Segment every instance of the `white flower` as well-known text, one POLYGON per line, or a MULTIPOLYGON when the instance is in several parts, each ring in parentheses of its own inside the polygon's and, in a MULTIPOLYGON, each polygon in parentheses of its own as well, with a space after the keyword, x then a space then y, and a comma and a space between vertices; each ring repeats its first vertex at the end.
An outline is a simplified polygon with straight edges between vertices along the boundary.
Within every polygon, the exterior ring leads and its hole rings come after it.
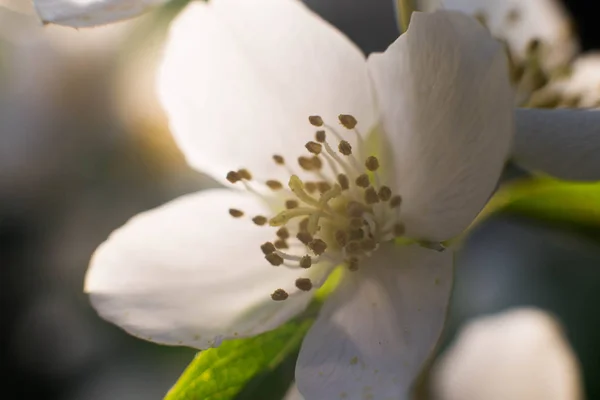
POLYGON ((33 0, 37 13, 43 22, 75 27, 86 27, 102 25, 138 16, 152 8, 167 2, 168 0, 33 0))
POLYGON ((160 97, 169 116, 172 130, 190 165, 234 187, 191 194, 136 217, 114 233, 95 253, 86 280, 86 289, 100 314, 133 334, 160 343, 206 348, 217 345, 224 339, 253 335, 272 329, 303 311, 334 266, 343 265, 343 277, 303 342, 295 377, 301 393, 309 399, 405 399, 411 384, 438 339, 443 326, 452 283, 452 250, 441 251, 441 242, 462 232, 484 206, 501 172, 513 133, 513 93, 508 80, 506 59, 501 46, 474 20, 456 13, 414 14, 410 30, 384 52, 366 58, 348 39, 295 0, 218 0, 190 4, 172 25, 158 81, 160 97))
MULTIPOLYGON (((518 104, 530 107, 564 106, 593 107, 600 105, 600 57, 596 54, 578 56, 570 67, 571 74, 557 74, 557 69, 563 69, 577 56, 578 46, 572 31, 572 23, 558 0, 416 0, 417 9, 424 11, 440 9, 454 10, 477 16, 490 30, 493 35, 506 43, 516 71, 512 71, 519 91, 518 104)), ((600 111, 517 109, 516 114, 516 127, 513 157, 518 164, 531 170, 549 174, 562 179, 594 181, 600 180, 600 111)))
POLYGON ((577 359, 566 339, 558 321, 550 315, 540 310, 532 308, 518 308, 495 315, 479 318, 464 327, 453 345, 440 359, 433 370, 432 380, 436 399, 443 400, 524 400, 535 399, 558 400, 578 400, 583 398, 580 367, 577 359))

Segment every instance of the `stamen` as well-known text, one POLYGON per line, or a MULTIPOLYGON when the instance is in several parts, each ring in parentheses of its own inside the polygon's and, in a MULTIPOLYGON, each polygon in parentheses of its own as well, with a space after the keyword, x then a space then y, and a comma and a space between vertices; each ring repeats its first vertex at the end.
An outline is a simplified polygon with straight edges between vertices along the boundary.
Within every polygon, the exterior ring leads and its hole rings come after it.
POLYGON ((342 190, 348 190, 349 188, 349 181, 348 177, 344 174, 340 174, 338 175, 337 176, 337 180, 342 190))
POLYGON ((338 117, 340 123, 347 129, 354 129, 357 124, 357 120, 351 115, 340 114, 338 117))
POLYGON ((286 209, 293 209, 298 207, 299 205, 299 203, 295 200, 286 200, 285 205, 286 209))
POLYGON ((302 232, 308 232, 308 231, 309 217, 302 219, 298 225, 299 231, 302 232))
POLYGON ((358 186, 362 188, 366 188, 370 186, 370 180, 367 174, 361 174, 356 178, 355 183, 358 186))
POLYGON ((246 169, 241 169, 237 171, 237 172, 242 179, 245 180, 252 180, 252 176, 250 172, 246 169))
POLYGON ((242 178, 238 172, 234 171, 229 171, 226 176, 226 179, 232 184, 237 182, 241 180, 242 178))
POLYGON ((327 244, 322 240, 317 238, 317 239, 312 240, 308 245, 308 246, 316 255, 320 255, 324 253, 327 248, 327 244))
POLYGON ((302 156, 298 158, 298 163, 302 169, 306 170, 307 171, 315 171, 321 169, 322 165, 322 164, 321 160, 317 157, 306 157, 302 156))
POLYGON ((347 204, 346 209, 346 214, 351 217, 361 217, 363 213, 369 211, 369 208, 363 204, 355 201, 351 201, 347 204))
POLYGON ((311 267, 312 265, 312 258, 308 255, 306 255, 302 257, 299 263, 300 267, 307 269, 311 267))
POLYGON ((230 210, 229 208, 229 213, 232 217, 237 218, 239 218, 243 216, 244 214, 244 212, 240 210, 232 208, 230 210))
POLYGON ((290 237, 288 229, 285 227, 281 227, 281 228, 277 230, 276 234, 279 238, 284 240, 289 238, 290 237))
POLYGON ((385 202, 391 199, 392 193, 391 189, 387 186, 381 186, 378 192, 378 195, 381 201, 385 202))
POLYGON ((268 180, 267 179, 266 184, 271 190, 279 190, 283 188, 283 186, 280 181, 274 180, 268 180))
POLYGON ((342 247, 344 247, 348 242, 348 235, 345 231, 338 230, 335 234, 335 239, 338 244, 342 247))
POLYGON ((272 300, 277 301, 281 301, 286 300, 289 296, 287 292, 285 290, 281 289, 276 289, 271 295, 272 300))
POLYGON ((305 146, 308 151, 313 154, 318 155, 321 153, 322 149, 322 145, 319 143, 311 141, 308 141, 305 146))
POLYGON ((280 266, 284 262, 283 258, 279 255, 273 252, 274 253, 272 253, 265 255, 265 258, 271 265, 276 266, 280 266))
POLYGON ((279 155, 274 155, 272 156, 275 163, 279 165, 284 165, 285 163, 285 161, 283 157, 279 155))
POLYGON ((317 184, 314 182, 306 182, 305 185, 306 191, 310 194, 312 194, 316 192, 317 190, 317 184))
POLYGON ((352 257, 346 261, 349 270, 354 272, 358 270, 359 264, 358 266, 359 261, 357 258, 353 257, 352 257))
POLYGON ((309 233, 305 231, 300 231, 296 236, 297 239, 301 242, 306 245, 310 245, 308 244, 313 241, 313 236, 309 233))
POLYGON ((315 140, 319 143, 324 143, 326 139, 326 133, 324 130, 320 130, 316 132, 315 136, 315 140))
POLYGON ((323 119, 319 116, 309 116, 308 118, 311 125, 318 127, 323 126, 323 119))
POLYGON ((389 203, 391 208, 396 208, 400 206, 402 202, 402 200, 401 196, 397 195, 395 196, 394 196, 390 199, 390 203, 389 203))
POLYGON ((272 242, 266 242, 260 246, 262 251, 265 254, 263 255, 268 255, 274 253, 276 249, 272 242))
POLYGON ((331 186, 328 182, 322 181, 316 183, 318 191, 322 194, 323 194, 331 190, 331 186))
POLYGON ((343 140, 339 142, 338 148, 339 152, 344 155, 347 156, 351 155, 352 153, 352 147, 348 141, 343 140))
POLYGON ((262 216, 259 215, 252 218, 252 220, 256 225, 261 226, 265 225, 266 224, 268 220, 266 217, 262 216))
POLYGON ((377 170, 379 170, 378 169, 380 165, 378 159, 374 156, 370 156, 366 159, 365 164, 366 169, 373 172, 377 170))
POLYGON ((304 291, 309 291, 311 290, 313 286, 311 280, 308 278, 298 278, 295 282, 296 287, 301 290, 304 291))
POLYGON ((377 194, 377 193, 373 187, 368 187, 365 191, 364 196, 365 202, 370 205, 370 204, 374 204, 379 202, 379 198, 377 194))
POLYGON ((287 243, 284 239, 279 239, 274 242, 275 249, 288 249, 289 247, 287 243))
POLYGON ((356 240, 352 240, 344 248, 347 254, 357 254, 361 252, 361 246, 360 242, 356 240))

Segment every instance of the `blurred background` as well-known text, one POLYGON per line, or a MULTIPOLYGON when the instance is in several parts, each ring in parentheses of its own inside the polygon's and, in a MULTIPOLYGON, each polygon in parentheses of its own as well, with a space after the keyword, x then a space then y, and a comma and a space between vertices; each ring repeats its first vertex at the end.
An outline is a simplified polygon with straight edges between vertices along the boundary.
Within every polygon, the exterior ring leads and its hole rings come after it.
MULTIPOLYGON (((173 142, 153 92, 153 74, 165 27, 175 6, 134 20, 100 28, 79 30, 38 25, 27 0, 0 0, 0 39, 0 342, 4 398, 18 399, 35 398, 70 400, 157 399, 164 395, 195 354, 191 349, 162 347, 136 339, 98 318, 81 289, 90 254, 114 229, 135 214, 180 195, 217 184, 188 168, 173 142)), ((600 240, 592 235, 506 213, 494 217, 476 229, 459 254, 455 291, 444 345, 450 342, 458 329, 470 318, 520 305, 533 305, 552 312, 560 321, 582 367, 586 398, 600 398, 600 240)), ((367 53, 384 50, 398 35, 391 0, 306 0, 308 5, 352 38, 367 53)), ((583 52, 600 48, 600 28, 592 1, 572 0, 563 2, 574 20, 583 52)))

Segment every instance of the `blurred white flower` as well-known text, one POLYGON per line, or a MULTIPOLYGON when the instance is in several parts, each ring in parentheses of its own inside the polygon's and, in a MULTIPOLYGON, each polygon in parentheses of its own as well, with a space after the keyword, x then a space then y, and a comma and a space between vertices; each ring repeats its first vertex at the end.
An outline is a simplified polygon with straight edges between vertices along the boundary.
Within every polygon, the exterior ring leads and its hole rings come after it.
POLYGON ((39 16, 43 22, 75 27, 86 27, 102 25, 134 17, 142 14, 152 8, 167 2, 168 0, 33 0, 34 5, 39 16))
POLYGON ((582 400, 581 377, 579 364, 563 333, 558 321, 548 314, 538 309, 522 308, 507 311, 500 314, 481 318, 469 323, 459 334, 457 341, 441 358, 433 369, 432 382, 436 400, 527 400, 534 399, 557 400, 582 400))
POLYGON ((304 341, 295 373, 299 389, 308 398, 405 398, 413 380, 435 344, 443 326, 453 277, 452 250, 442 251, 441 241, 451 238, 466 228, 484 205, 500 175, 512 138, 513 93, 508 80, 506 59, 502 48, 476 21, 456 13, 415 14, 409 31, 382 53, 365 58, 347 38, 295 0, 222 0, 190 4, 172 25, 158 81, 160 98, 165 106, 173 132, 189 163, 200 171, 248 190, 216 189, 186 196, 136 217, 112 235, 95 253, 86 280, 86 289, 100 314, 133 334, 160 343, 205 348, 218 345, 224 339, 248 336, 270 330, 303 311, 333 268, 344 264, 342 277, 304 341))

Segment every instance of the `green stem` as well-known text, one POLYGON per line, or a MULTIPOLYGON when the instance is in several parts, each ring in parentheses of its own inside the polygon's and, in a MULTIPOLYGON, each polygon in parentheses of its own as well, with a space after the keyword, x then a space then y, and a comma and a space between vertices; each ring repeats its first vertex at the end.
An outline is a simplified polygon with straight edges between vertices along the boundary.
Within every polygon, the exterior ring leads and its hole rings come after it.
POLYGON ((400 27, 402 33, 406 32, 408 28, 412 12, 415 11, 413 4, 413 0, 395 0, 396 5, 397 19, 399 23, 400 27))

